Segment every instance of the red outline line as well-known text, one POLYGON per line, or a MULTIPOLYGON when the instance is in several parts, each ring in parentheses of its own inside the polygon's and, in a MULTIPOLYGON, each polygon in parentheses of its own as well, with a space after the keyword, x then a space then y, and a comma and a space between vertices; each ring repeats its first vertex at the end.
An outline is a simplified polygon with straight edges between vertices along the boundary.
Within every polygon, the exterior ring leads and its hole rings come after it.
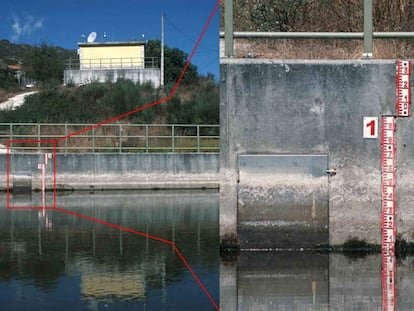
MULTIPOLYGON (((220 5, 221 0, 217 0, 217 1, 191 53, 172 90, 168 96, 125 113, 100 122, 92 126, 87 127, 57 139, 49 140, 7 140, 6 171, 7 171, 6 182, 7 204, 8 209, 10 205, 10 175, 10 144, 14 142, 27 143, 39 142, 42 143, 53 143, 54 156, 56 153, 57 147, 57 143, 71 137, 76 136, 105 124, 113 122, 133 114, 163 103, 172 99, 176 92, 184 76, 201 41, 220 5)), ((19 209, 35 209, 39 208, 46 209, 51 209, 55 210, 98 223, 127 232, 135 234, 154 240, 170 245, 184 264, 204 293, 213 305, 216 310, 220 310, 220 308, 190 266, 184 257, 173 242, 154 236, 105 221, 94 218, 78 213, 56 207, 56 156, 55 157, 54 164, 54 207, 12 207, 19 209)))
POLYGON ((214 299, 209 293, 201 281, 192 269, 190 265, 189 265, 187 261, 179 250, 174 243, 172 246, 174 250, 178 256, 190 272, 195 280, 198 284, 199 286, 210 301, 212 303, 216 310, 220 310, 219 306, 217 304, 214 299))
POLYGON ((191 61, 197 49, 209 26, 210 25, 213 18, 220 5, 221 1, 222 0, 218 0, 215 5, 199 37, 181 73, 181 74, 170 95, 171 99, 174 95, 191 61))
POLYGON ((161 99, 141 107, 139 107, 133 110, 117 116, 100 122, 96 124, 79 130, 57 139, 57 143, 71 137, 76 136, 94 129, 106 124, 111 123, 118 120, 130 115, 163 103, 171 99, 170 97, 166 97, 166 98, 161 99))
POLYGON ((8 209, 9 209, 11 205, 10 198, 10 169, 11 171, 10 164, 11 166, 10 159, 10 146, 11 142, 9 141, 7 141, 6 146, 6 205, 8 209))
POLYGON ((54 144, 53 157, 53 203, 55 209, 57 206, 57 172, 56 174, 57 166, 57 143, 55 140, 54 144))
POLYGON ((9 209, 35 209, 39 208, 35 206, 30 207, 12 206, 11 203, 11 190, 10 192, 11 187, 10 183, 11 167, 11 151, 12 147, 11 146, 13 142, 34 143, 53 143, 53 203, 55 207, 56 205, 57 195, 57 191, 56 187, 57 183, 57 171, 56 173, 57 165, 56 155, 57 153, 57 139, 49 140, 34 140, 36 139, 28 140, 18 140, 12 139, 14 140, 7 140, 6 143, 6 207, 9 209))
POLYGON ((54 210, 54 207, 52 206, 13 206, 9 209, 16 210, 49 210, 54 210))
POLYGON ((99 219, 83 214, 69 210, 57 207, 51 209, 54 210, 91 221, 97 223, 113 228, 126 232, 135 234, 140 236, 146 238, 170 245, 183 263, 189 271, 194 279, 197 283, 206 296, 210 301, 213 305, 215 309, 219 311, 220 309, 215 301, 191 267, 185 258, 179 250, 174 242, 146 233, 138 231, 125 227, 99 219))
POLYGON ((32 140, 26 139, 24 140, 8 140, 8 142, 14 143, 12 142, 28 143, 32 143, 36 142, 41 143, 55 143, 56 141, 56 139, 40 140, 30 139, 32 140))
POLYGON ((133 114, 161 104, 170 100, 173 98, 190 64, 192 59, 200 44, 202 39, 219 7, 221 0, 218 0, 215 5, 207 21, 204 26, 202 31, 191 53, 187 60, 185 65, 180 74, 172 90, 169 95, 163 98, 130 111, 122 114, 100 122, 96 124, 79 130, 57 139, 57 143, 68 138, 79 135, 85 132, 89 131, 98 127, 118 120, 133 114))
POLYGON ((56 207, 55 210, 64 213, 71 215, 91 221, 117 229, 127 232, 139 235, 143 237, 155 240, 166 244, 173 245, 173 242, 168 240, 157 237, 149 234, 131 229, 112 223, 96 218, 83 214, 62 208, 56 207))

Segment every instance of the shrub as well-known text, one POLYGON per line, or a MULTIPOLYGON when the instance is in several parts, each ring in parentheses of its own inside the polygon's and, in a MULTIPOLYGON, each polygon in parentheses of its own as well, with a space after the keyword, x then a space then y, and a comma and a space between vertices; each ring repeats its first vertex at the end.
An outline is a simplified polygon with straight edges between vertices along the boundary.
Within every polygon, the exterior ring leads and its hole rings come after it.
MULTIPOLYGON (((258 0, 254 1, 244 0, 235 0, 234 17, 235 31, 256 31, 307 32, 311 31, 320 32, 363 32, 363 0, 349 0, 345 1, 339 0, 258 0)), ((255 57, 274 58, 360 58, 363 50, 362 41, 356 40, 256 40, 238 40, 235 50, 236 57, 245 57, 251 52, 255 57)), ((390 1, 386 0, 378 0, 373 2, 373 23, 374 31, 399 31, 410 32, 414 31, 414 26, 412 22, 414 15, 414 2, 407 0, 390 1)), ((374 40, 374 58, 409 58, 414 56, 414 42, 410 40, 374 40)), ((222 13, 221 30, 225 26, 222 13)))
MULTIPOLYGON (((49 83, 49 87, 41 88, 40 92, 26 98, 25 104, 13 111, 0 111, 0 122, 76 123, 95 123, 136 110, 138 108, 158 100, 161 96, 158 89, 153 88, 151 84, 135 84, 129 80, 121 79, 114 83, 107 82, 103 83, 96 82, 77 88, 62 88, 49 83)), ((212 80, 204 79, 199 84, 183 88, 167 105, 167 109, 162 109, 161 105, 125 116, 122 122, 143 123, 153 123, 156 117, 158 122, 184 123, 191 124, 218 124, 218 88, 212 80)))
POLYGON ((167 119, 169 123, 190 124, 219 124, 219 101, 218 86, 210 79, 204 78, 195 86, 184 94, 180 91, 172 100, 168 105, 167 110, 168 112, 167 119))

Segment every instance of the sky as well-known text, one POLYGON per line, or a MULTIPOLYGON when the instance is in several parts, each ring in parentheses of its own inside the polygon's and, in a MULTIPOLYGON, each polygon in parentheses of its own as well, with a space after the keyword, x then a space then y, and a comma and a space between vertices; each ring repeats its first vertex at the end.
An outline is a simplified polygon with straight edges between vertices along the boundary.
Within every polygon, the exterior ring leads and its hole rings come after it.
MULTIPOLYGON (((80 1, 76 0, 7 0, 0 3, 0 12, 2 12, 2 22, 0 26, 0 39, 6 39, 13 43, 23 43, 33 45, 38 45, 44 42, 50 45, 76 50, 78 42, 84 41, 82 35, 86 36, 93 31, 97 33, 97 41, 113 41, 152 40, 161 38, 161 14, 165 14, 165 44, 171 47, 176 47, 190 54, 217 1, 217 0, 87 0, 80 1), (102 37, 106 32, 106 38, 102 37)), ((201 74, 213 73, 217 80, 219 75, 219 13, 218 10, 194 57, 192 63, 196 65, 201 74)))

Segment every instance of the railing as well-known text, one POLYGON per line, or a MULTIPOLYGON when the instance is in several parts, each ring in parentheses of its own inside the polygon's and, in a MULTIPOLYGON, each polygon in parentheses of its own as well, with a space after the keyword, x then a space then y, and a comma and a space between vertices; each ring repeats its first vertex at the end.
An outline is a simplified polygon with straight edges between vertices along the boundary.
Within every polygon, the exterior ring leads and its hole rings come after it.
POLYGON ((194 125, 168 124, 106 124, 72 137, 71 134, 92 126, 91 124, 56 124, 34 123, 0 123, 0 144, 6 145, 7 141, 13 140, 11 147, 12 152, 53 152, 54 142, 57 141, 56 148, 57 152, 64 153, 162 153, 168 152, 177 153, 198 153, 219 152, 219 125, 194 125))
POLYGON ((234 38, 247 38, 284 39, 345 39, 349 40, 360 39, 364 41, 364 45, 363 58, 373 58, 373 39, 414 39, 414 32, 373 32, 373 0, 364 0, 364 27, 363 32, 234 32, 233 26, 234 10, 233 11, 234 0, 224 0, 224 32, 220 32, 220 37, 225 39, 225 57, 234 57, 234 38))
POLYGON ((154 68, 159 68, 158 61, 157 57, 147 57, 145 58, 110 58, 88 59, 68 59, 66 62, 66 70, 92 69, 120 69, 118 68, 127 69, 131 69, 154 68))

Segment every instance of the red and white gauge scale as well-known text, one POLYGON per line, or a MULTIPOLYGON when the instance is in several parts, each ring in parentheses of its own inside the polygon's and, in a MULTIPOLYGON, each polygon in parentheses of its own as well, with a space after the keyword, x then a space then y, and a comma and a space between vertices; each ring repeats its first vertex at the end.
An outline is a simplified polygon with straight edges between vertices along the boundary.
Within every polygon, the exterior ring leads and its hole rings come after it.
POLYGON ((395 221, 396 211, 396 199, 395 195, 396 181, 396 146, 395 142, 396 120, 394 116, 382 116, 381 144, 382 152, 381 173, 382 211, 381 213, 382 225, 382 284, 383 310, 391 311, 395 310, 396 285, 395 282, 396 266, 394 249, 396 237, 396 225, 395 221))
POLYGON ((381 188, 382 204, 381 208, 382 232, 382 283, 383 311, 392 311, 396 310, 396 262, 395 253, 396 231, 396 133, 396 117, 409 117, 411 114, 411 93, 410 84, 411 62, 406 60, 398 60, 396 71, 396 95, 397 99, 396 104, 396 116, 382 116, 381 143, 381 150, 382 154, 381 161, 381 188))
POLYGON ((396 83, 397 93, 396 112, 398 117, 409 117, 411 114, 410 104, 411 102, 410 79, 411 67, 411 62, 406 60, 398 60, 397 64, 396 83))
POLYGON ((45 153, 43 157, 43 163, 38 164, 38 168, 41 172, 41 182, 42 202, 42 207, 45 208, 46 206, 46 169, 48 162, 48 160, 52 158, 52 154, 50 153, 45 153))

